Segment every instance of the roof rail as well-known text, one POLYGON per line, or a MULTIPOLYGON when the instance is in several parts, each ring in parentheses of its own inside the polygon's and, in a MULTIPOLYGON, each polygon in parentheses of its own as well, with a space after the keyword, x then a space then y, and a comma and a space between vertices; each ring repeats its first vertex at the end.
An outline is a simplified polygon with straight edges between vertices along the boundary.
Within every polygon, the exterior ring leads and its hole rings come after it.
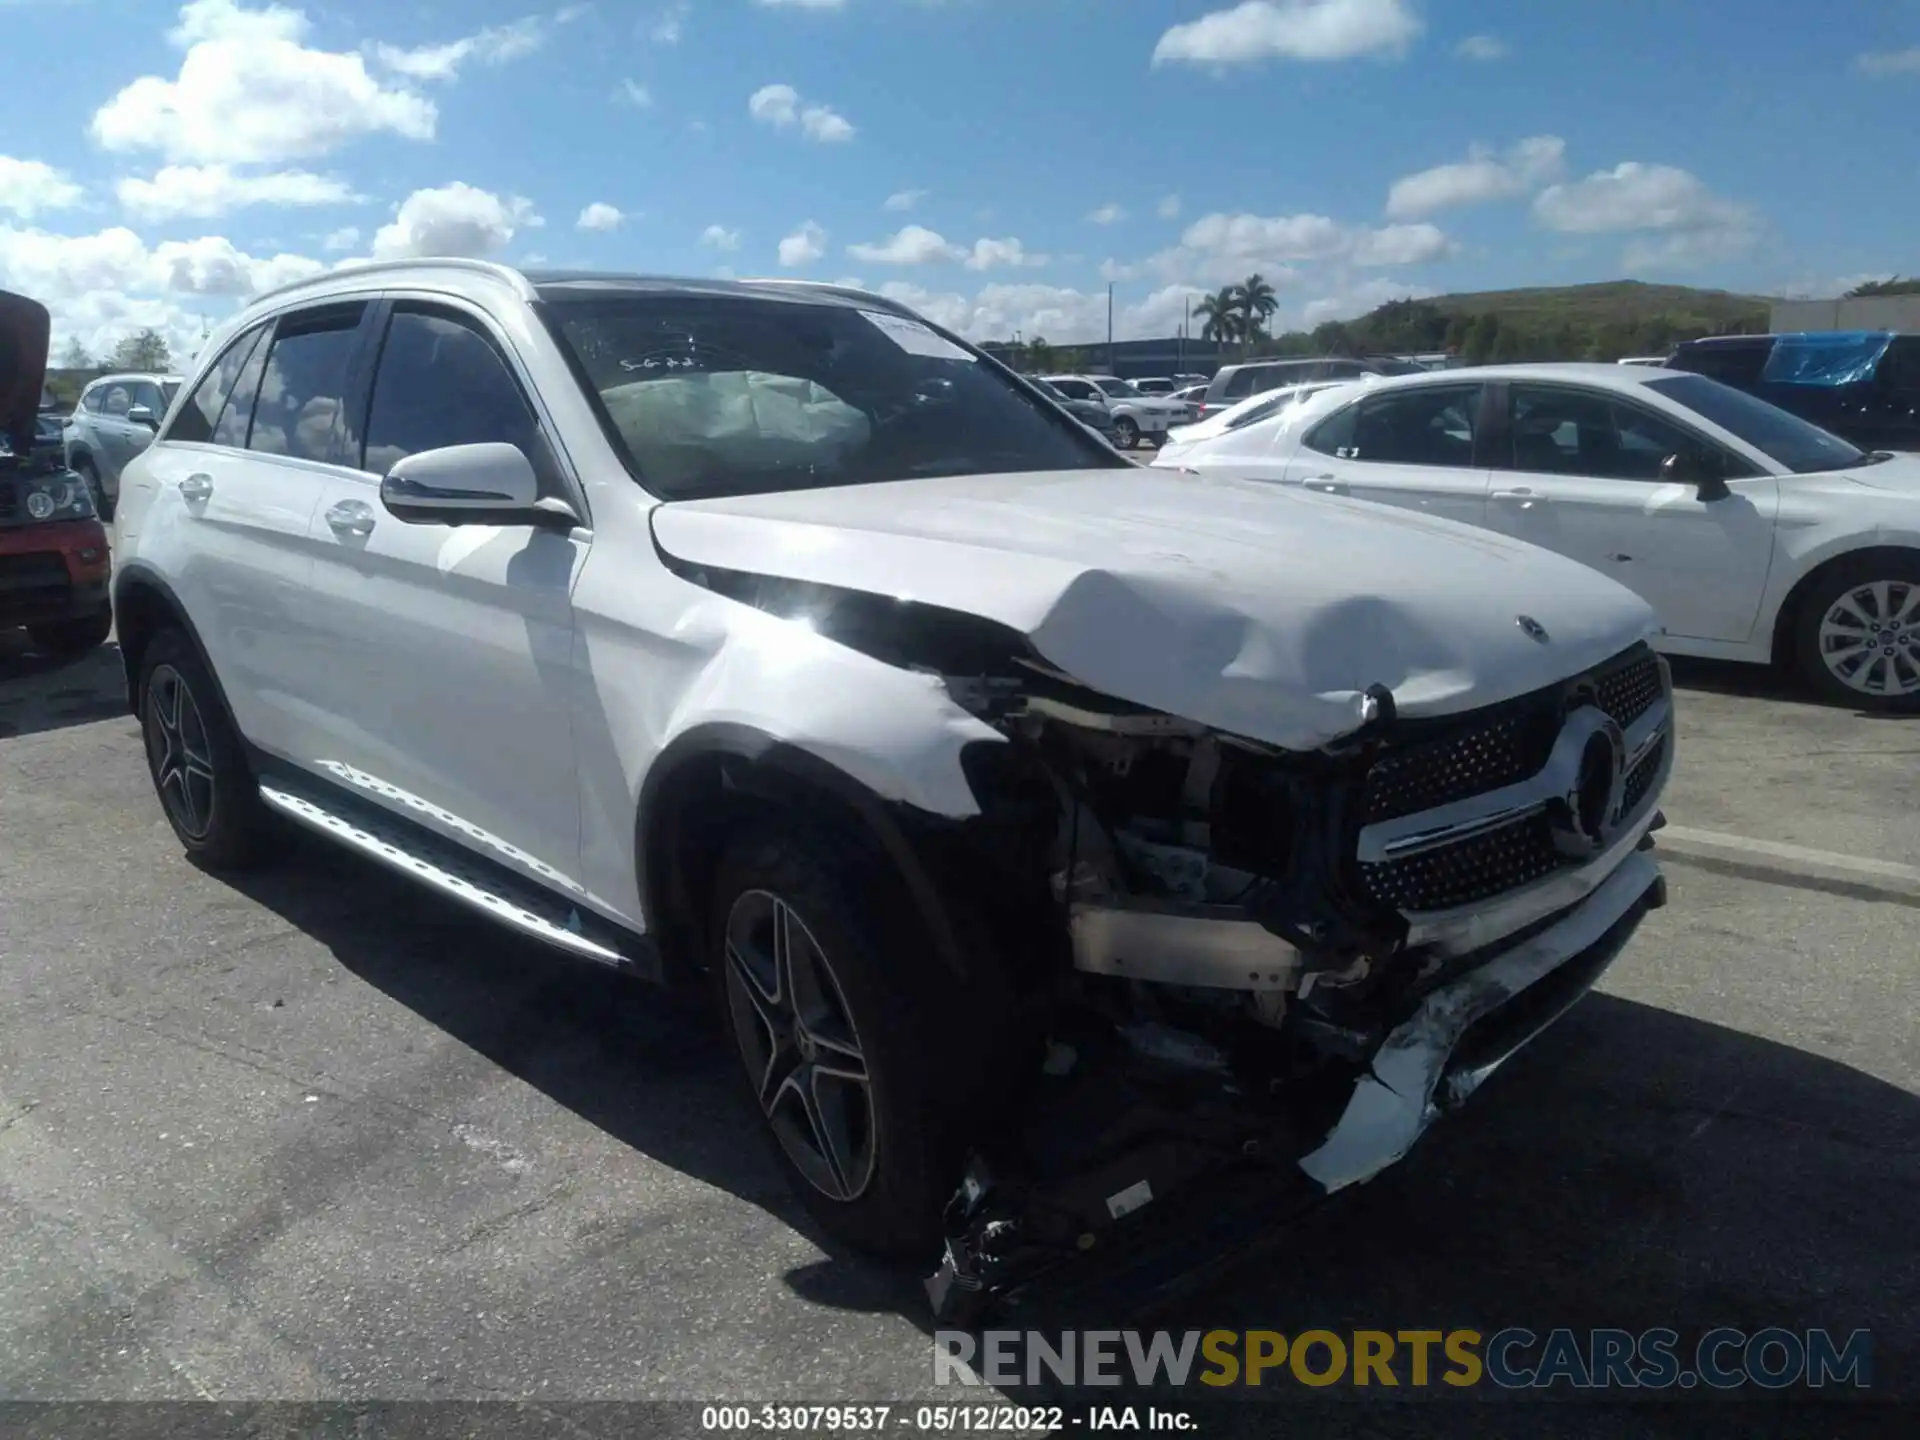
POLYGON ((530 296, 530 288, 520 270, 497 262, 461 257, 422 256, 401 259, 375 260, 345 264, 290 282, 252 297, 249 305, 281 297, 309 288, 315 288, 342 276, 406 271, 427 268, 458 269, 506 281, 530 296))

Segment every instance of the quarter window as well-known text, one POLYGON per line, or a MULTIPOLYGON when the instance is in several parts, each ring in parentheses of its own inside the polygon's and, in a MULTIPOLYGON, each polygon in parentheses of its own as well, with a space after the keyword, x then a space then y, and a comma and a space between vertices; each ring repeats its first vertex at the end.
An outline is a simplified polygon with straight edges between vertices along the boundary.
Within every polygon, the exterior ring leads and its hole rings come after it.
POLYGON ((344 402, 348 365, 356 342, 363 304, 292 314, 281 319, 272 338, 253 411, 247 448, 255 451, 317 461, 338 461, 358 449, 348 431, 344 402))
POLYGON ((382 475, 406 455, 447 446, 493 442, 511 443, 536 460, 540 450, 536 420, 508 366, 490 341, 465 321, 427 310, 397 310, 390 322, 373 385, 361 468, 382 475))
POLYGON ((1478 384, 1458 386, 1420 386, 1365 398, 1326 420, 1305 438, 1309 448, 1341 458, 1380 463, 1470 467, 1474 459, 1475 430, 1482 389, 1478 384))
POLYGON ((168 439, 205 442, 213 439, 214 431, 240 372, 264 333, 264 327, 258 327, 240 336, 227 347, 195 388, 169 429, 168 439))

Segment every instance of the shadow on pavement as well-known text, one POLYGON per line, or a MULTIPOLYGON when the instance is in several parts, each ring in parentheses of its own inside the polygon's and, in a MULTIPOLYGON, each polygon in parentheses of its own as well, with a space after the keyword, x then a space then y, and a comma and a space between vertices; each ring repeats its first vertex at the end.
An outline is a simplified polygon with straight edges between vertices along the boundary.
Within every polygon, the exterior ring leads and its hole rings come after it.
MULTIPOLYGON (((1038 1303, 1000 1325, 1088 1328, 1385 1330, 1675 1328, 1686 1345, 1710 1326, 1873 1333, 1874 1401, 1920 1398, 1920 1233, 1912 1203, 1920 1188, 1920 1098, 1842 1064, 1782 1044, 1605 994, 1594 994, 1502 1070, 1463 1113, 1437 1125, 1405 1164, 1290 1223, 1296 1232, 1211 1287, 1142 1322, 1118 1303, 1078 1312, 1038 1303)), ((702 1008, 524 943, 353 857, 302 842, 287 866, 239 881, 243 891, 326 944, 347 969, 628 1146, 813 1233, 776 1172, 717 1026, 702 1008)), ((1754 1405, 1755 1390, 1626 1405, 1616 1424, 1560 1387, 1545 1397, 1492 1390, 1308 1391, 1286 1379, 1221 1401, 1191 1385, 1178 1393, 1018 1391, 1023 1403, 1157 1403, 1205 1410, 1207 1433, 1268 1433, 1295 1415, 1316 1435, 1376 1434, 1391 1429, 1438 1435, 1634 1433, 1640 1435, 1851 1433, 1855 1421, 1889 1418, 1884 1407, 1822 1403, 1861 1396, 1797 1389, 1754 1405)), ((835 1257, 786 1276, 797 1292, 821 1305, 895 1313, 932 1332, 915 1276, 835 1257)))
POLYGON ((1793 703, 1833 710, 1871 721, 1907 722, 1917 717, 1875 712, 1848 705, 1833 704, 1814 694, 1789 671, 1775 667, 1670 655, 1669 660, 1676 688, 1734 697, 1793 703))
POLYGON ((118 646, 111 641, 72 659, 59 659, 33 651, 24 631, 0 630, 0 738, 9 738, 127 716, 126 684, 118 646))

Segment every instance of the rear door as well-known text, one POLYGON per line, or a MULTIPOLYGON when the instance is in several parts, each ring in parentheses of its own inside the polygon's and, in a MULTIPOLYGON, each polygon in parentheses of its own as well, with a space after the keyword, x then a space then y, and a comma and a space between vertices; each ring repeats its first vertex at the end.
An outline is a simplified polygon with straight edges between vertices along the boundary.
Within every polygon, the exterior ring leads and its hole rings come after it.
POLYGON ((1491 526, 1589 565, 1635 590, 1653 606, 1670 635, 1717 642, 1745 642, 1753 630, 1772 561, 1778 481, 1677 419, 1612 391, 1557 384, 1513 383, 1508 389, 1488 512, 1491 526), (1727 496, 1704 501, 1694 486, 1664 482, 1660 468, 1668 456, 1689 449, 1714 456, 1729 477, 1727 496))
POLYGON ((1323 493, 1345 495, 1476 525, 1485 523, 1489 474, 1480 445, 1486 387, 1477 381, 1403 386, 1366 394, 1311 429, 1286 467, 1286 482, 1323 493))
POLYGON ((383 307, 365 404, 364 439, 349 468, 330 475, 308 528, 316 559, 309 602, 319 643, 319 668, 334 679, 321 701, 322 768, 418 823, 549 885, 578 873, 580 812, 571 718, 572 587, 588 549, 588 535, 527 526, 405 524, 380 504, 380 477, 406 455, 453 445, 503 441, 522 448, 550 490, 585 515, 584 503, 559 472, 558 454, 508 343, 481 312, 434 299, 396 295, 383 307))
POLYGON ((172 580, 231 703, 236 723, 249 741, 283 758, 302 762, 316 753, 318 708, 330 686, 355 682, 321 669, 311 592, 310 521, 329 479, 347 472, 346 385, 370 303, 358 299, 286 311, 240 355, 245 335, 221 357, 139 470, 158 492, 137 523, 143 528, 143 550, 180 557, 172 580), (228 366, 233 374, 230 391, 216 406, 217 391, 228 366), (162 532, 170 525, 182 528, 177 545, 162 532))

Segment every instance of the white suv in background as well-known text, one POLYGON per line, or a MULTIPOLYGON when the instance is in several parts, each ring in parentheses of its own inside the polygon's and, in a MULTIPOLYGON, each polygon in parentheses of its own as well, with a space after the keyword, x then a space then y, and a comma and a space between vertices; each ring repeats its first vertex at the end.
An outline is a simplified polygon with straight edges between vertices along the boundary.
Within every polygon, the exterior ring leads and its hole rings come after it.
POLYGON ((783 1167, 826 1228, 874 1251, 943 1259, 932 1292, 943 1310, 1254 1148, 1327 1191, 1370 1177, 1590 985, 1664 893, 1647 838, 1672 761, 1671 694, 1644 603, 1582 565, 1464 527, 1256 484, 1221 483, 1137 467, 977 351, 880 296, 835 286, 525 274, 477 262, 416 260, 319 276, 260 300, 215 337, 151 447, 129 467, 117 528, 115 604, 129 687, 162 808, 183 847, 213 867, 263 860, 288 821, 581 959, 709 990, 783 1167), (1082 1117, 1045 1177, 1021 1175, 1027 1128, 1059 1125, 1061 1105, 1082 1117), (1206 1123, 1144 1124, 1201 1106, 1206 1123))
POLYGON ((1135 448, 1143 437, 1161 438, 1171 426, 1184 423, 1194 417, 1191 407, 1180 401, 1142 394, 1126 381, 1104 375, 1050 375, 1041 378, 1068 398, 1104 404, 1112 415, 1115 447, 1123 450, 1135 448))
POLYGON ((180 384, 180 376, 150 373, 112 373, 92 380, 81 393, 65 426, 66 463, 86 480, 102 519, 111 520, 116 508, 124 466, 149 445, 180 384))

